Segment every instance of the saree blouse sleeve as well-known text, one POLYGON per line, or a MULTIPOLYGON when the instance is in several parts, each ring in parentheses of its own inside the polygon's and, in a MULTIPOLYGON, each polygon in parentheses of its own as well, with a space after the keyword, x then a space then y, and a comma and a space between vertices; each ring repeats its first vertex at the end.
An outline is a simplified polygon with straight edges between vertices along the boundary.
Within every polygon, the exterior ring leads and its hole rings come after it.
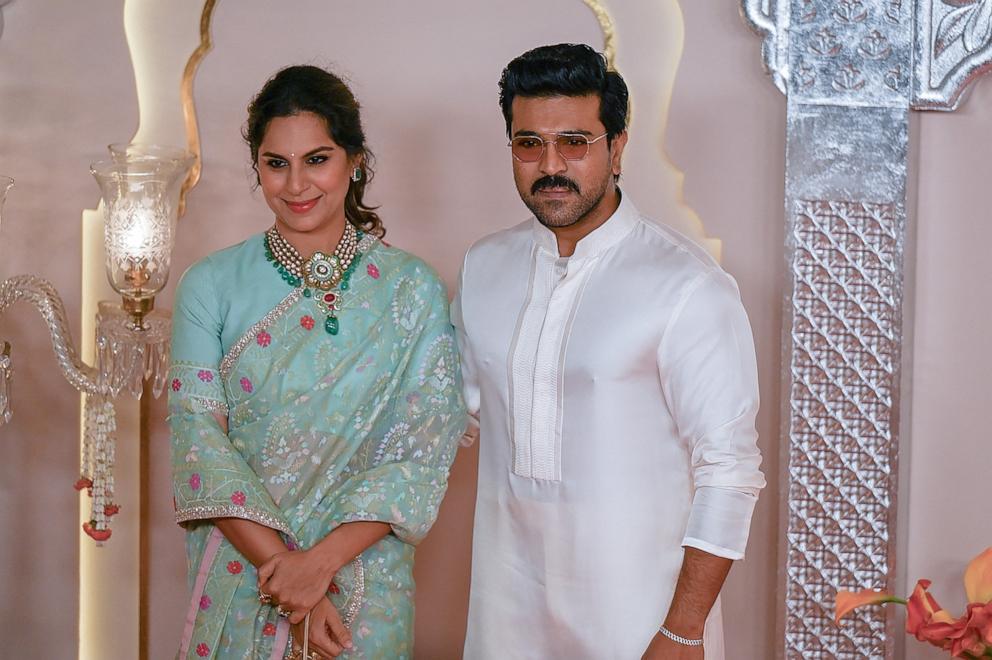
POLYGON ((183 277, 178 287, 174 309, 170 373, 169 414, 176 519, 178 523, 223 517, 232 517, 250 520, 289 534, 291 529, 261 481, 229 438, 214 415, 228 415, 228 399, 218 368, 222 358, 222 304, 216 292, 208 259, 195 264, 183 277))
POLYGON ((447 487, 448 474, 467 420, 462 398, 460 366, 444 286, 432 272, 408 290, 398 290, 399 297, 416 302, 416 319, 397 322, 401 357, 394 376, 399 379, 388 404, 388 412, 375 422, 363 448, 353 460, 352 476, 345 485, 336 504, 340 522, 376 521, 389 523, 397 538, 414 545, 426 535, 437 516, 440 504, 447 487))

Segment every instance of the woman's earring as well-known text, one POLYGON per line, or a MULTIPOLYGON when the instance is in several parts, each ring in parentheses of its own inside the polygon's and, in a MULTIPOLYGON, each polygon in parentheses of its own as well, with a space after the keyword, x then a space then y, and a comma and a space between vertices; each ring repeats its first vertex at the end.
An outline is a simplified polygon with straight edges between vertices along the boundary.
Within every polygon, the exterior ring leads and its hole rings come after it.
POLYGON ((360 181, 362 177, 362 171, 360 167, 355 167, 351 176, 351 180, 354 182, 360 181))

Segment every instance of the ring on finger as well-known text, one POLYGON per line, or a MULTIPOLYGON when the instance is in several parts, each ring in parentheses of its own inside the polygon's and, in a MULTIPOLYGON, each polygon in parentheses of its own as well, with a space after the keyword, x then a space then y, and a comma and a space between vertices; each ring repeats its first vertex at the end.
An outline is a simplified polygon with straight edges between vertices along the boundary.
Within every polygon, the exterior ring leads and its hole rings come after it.
POLYGON ((285 609, 281 606, 277 606, 277 613, 280 617, 287 618, 291 615, 291 611, 285 609))
POLYGON ((272 599, 271 595, 259 590, 258 593, 258 601, 263 604, 267 604, 271 603, 272 599))

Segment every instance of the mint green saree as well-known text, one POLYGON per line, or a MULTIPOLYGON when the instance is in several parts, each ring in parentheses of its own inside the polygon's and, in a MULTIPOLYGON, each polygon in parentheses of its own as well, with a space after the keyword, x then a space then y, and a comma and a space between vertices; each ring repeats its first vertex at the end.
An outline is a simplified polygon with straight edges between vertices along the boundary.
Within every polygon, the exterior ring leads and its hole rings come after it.
POLYGON ((174 316, 170 402, 176 520, 186 528, 190 602, 179 657, 278 660, 288 651, 288 625, 271 606, 258 603, 255 569, 223 536, 210 521, 221 516, 248 519, 278 530, 292 547, 309 548, 337 526, 352 521, 382 521, 394 531, 338 573, 328 595, 352 631, 355 648, 342 658, 406 658, 412 656, 414 546, 432 526, 447 484, 448 471, 466 420, 461 397, 460 372, 444 287, 432 269, 418 259, 366 235, 346 291, 338 291, 337 335, 325 330, 326 311, 318 301, 286 283, 266 260, 262 234, 205 258, 187 270, 178 288, 174 316), (224 434, 213 413, 228 417, 229 432, 224 434))

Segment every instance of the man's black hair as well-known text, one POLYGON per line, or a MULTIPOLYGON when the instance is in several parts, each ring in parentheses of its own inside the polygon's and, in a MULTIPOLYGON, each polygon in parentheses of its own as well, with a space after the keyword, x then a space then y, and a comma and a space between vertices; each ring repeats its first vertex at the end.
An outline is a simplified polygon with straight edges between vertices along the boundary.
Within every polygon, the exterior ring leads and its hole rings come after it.
POLYGON ((566 43, 539 47, 524 53, 510 62, 503 71, 499 83, 499 99, 506 126, 507 136, 511 138, 512 104, 515 97, 540 97, 597 95, 600 99, 600 110, 599 117, 606 129, 609 143, 626 128, 628 101, 628 89, 621 75, 608 68, 605 56, 584 44, 570 44, 566 43))

